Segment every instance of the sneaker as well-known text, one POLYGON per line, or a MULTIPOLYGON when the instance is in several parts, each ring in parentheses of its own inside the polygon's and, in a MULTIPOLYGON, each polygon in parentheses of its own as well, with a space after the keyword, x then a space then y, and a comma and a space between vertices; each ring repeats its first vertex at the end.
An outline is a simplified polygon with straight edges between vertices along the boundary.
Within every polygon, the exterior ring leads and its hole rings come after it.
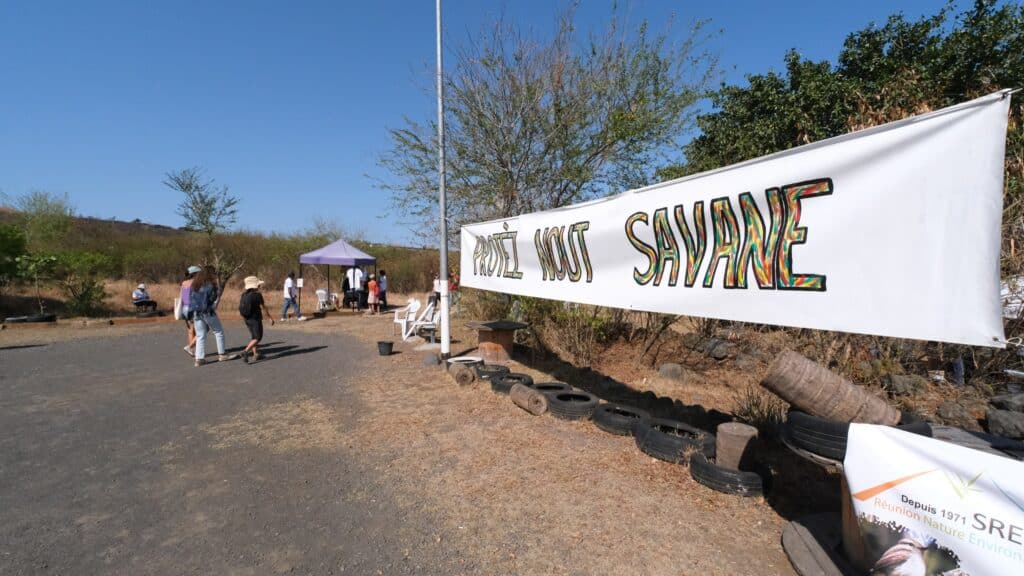
POLYGON ((280 320, 281 323, 283 323, 287 322, 287 318, 283 317, 280 320))
POLYGON ((194 351, 191 347, 187 346, 186 345, 183 349, 188 355, 194 357, 194 351))
POLYGON ((250 352, 244 350, 241 354, 241 359, 242 359, 244 363, 249 364, 251 356, 250 352))
POLYGON ((219 362, 223 362, 238 359, 240 355, 236 354, 229 354, 227 355, 220 355, 218 356, 218 360, 219 362))
POLYGON ((195 367, 200 367, 204 365, 205 363, 206 362, 202 359, 196 359, 194 363, 195 367))
POLYGON ((251 355, 251 362, 255 363, 257 361, 261 358, 260 354, 256 351, 253 351, 251 355))
POLYGON ((303 316, 299 316, 297 319, 297 321, 304 321, 307 319, 303 316))

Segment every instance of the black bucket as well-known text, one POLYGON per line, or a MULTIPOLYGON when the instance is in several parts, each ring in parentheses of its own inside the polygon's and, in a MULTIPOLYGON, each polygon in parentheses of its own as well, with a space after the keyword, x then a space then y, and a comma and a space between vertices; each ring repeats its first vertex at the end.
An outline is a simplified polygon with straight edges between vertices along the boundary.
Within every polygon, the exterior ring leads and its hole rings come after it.
POLYGON ((393 348, 393 341, 378 341, 378 351, 381 356, 388 356, 392 354, 393 348))

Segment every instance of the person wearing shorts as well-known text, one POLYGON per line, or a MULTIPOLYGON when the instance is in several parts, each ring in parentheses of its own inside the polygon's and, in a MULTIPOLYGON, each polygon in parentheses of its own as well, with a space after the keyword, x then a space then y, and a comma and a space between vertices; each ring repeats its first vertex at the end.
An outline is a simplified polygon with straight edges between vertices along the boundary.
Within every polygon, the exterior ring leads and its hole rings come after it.
POLYGON ((371 314, 377 314, 379 311, 378 307, 379 301, 379 285, 374 274, 369 274, 369 281, 367 285, 368 296, 367 301, 371 314))
POLYGON ((245 290, 240 299, 239 310, 252 338, 242 353, 243 360, 247 363, 255 362, 261 358, 258 350, 258 345, 263 337, 263 326, 262 319, 264 314, 274 326, 273 318, 265 304, 259 288, 265 283, 254 276, 244 278, 244 286, 245 290))
POLYGON ((190 308, 191 292, 191 288, 195 275, 203 270, 198 266, 193 265, 188 267, 186 274, 180 286, 180 291, 179 296, 181 303, 181 318, 184 320, 187 332, 187 344, 183 349, 189 356, 194 356, 194 352, 196 339, 196 333, 190 308))

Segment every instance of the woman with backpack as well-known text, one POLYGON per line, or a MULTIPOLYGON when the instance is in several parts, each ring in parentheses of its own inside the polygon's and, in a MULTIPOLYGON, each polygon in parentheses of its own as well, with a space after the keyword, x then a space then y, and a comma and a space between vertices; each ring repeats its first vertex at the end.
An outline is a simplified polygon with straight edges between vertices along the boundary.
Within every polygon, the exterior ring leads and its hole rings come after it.
POLYGON ((243 359, 246 363, 259 361, 260 357, 257 347, 263 336, 263 329, 262 318, 264 313, 274 326, 274 320, 266 306, 263 297, 259 290, 264 283, 255 276, 249 276, 244 279, 245 292, 241 296, 239 304, 239 312, 251 334, 251 340, 241 354, 243 359))
POLYGON ((215 337, 218 354, 218 361, 226 361, 238 358, 237 354, 227 355, 225 349, 225 338, 222 325, 215 310, 219 301, 215 277, 209 268, 205 268, 194 277, 191 287, 190 307, 196 332, 195 355, 195 366, 200 368, 205 362, 206 336, 211 330, 215 337))

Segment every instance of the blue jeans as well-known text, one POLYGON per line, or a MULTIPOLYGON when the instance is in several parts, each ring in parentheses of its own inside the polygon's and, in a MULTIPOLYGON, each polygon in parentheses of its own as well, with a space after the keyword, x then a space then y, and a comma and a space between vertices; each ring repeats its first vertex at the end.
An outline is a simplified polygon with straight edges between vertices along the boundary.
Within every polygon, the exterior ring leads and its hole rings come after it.
POLYGON ((205 356, 206 337, 208 332, 212 331, 215 337, 218 354, 225 355, 225 338, 222 325, 218 317, 214 314, 196 314, 194 317, 194 324, 196 332, 195 357, 198 360, 203 360, 205 356))
POLYGON ((298 300, 293 298, 288 298, 284 300, 281 316, 282 319, 286 319, 288 311, 290 307, 294 306, 295 313, 296 317, 301 316, 298 300))

